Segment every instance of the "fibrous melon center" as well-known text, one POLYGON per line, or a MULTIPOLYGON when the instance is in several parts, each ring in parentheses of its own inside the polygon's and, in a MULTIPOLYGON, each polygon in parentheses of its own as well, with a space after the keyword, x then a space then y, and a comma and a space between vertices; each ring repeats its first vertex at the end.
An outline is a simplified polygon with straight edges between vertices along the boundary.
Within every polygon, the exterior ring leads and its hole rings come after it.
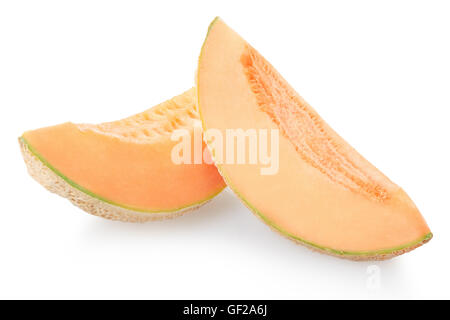
POLYGON ((118 121, 108 122, 95 125, 89 124, 84 124, 78 125, 81 130, 92 130, 102 134, 114 136, 125 141, 139 143, 149 143, 157 141, 164 137, 170 137, 174 130, 181 129, 189 129, 193 128, 194 123, 199 121, 199 116, 195 104, 195 89, 193 88, 183 94, 160 104, 143 112, 118 121))
POLYGON ((294 91, 274 68, 251 46, 247 45, 241 57, 241 62, 252 91, 255 95, 260 109, 266 113, 278 127, 283 135, 292 143, 297 151, 304 160, 336 183, 354 192, 363 194, 370 198, 380 201, 386 200, 389 196, 385 186, 379 181, 373 179, 373 172, 368 172, 367 163, 352 149, 345 149, 335 140, 323 120, 314 113, 307 103, 294 91))

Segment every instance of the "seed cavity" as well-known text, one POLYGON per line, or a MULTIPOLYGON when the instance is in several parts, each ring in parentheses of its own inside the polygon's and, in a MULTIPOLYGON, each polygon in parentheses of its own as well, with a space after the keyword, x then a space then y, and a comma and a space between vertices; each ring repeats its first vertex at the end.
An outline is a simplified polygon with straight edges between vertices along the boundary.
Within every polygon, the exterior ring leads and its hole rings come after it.
POLYGON ((264 59, 255 49, 248 45, 241 57, 241 62, 252 91, 256 97, 260 109, 267 114, 278 127, 281 133, 292 143, 302 159, 321 172, 334 182, 354 192, 362 194, 379 201, 388 200, 389 194, 384 186, 372 178, 373 174, 368 168, 368 164, 357 152, 342 145, 333 138, 333 134, 324 122, 307 103, 304 99, 293 90, 269 62, 264 59))
POLYGON ((192 89, 180 96, 162 103, 139 114, 121 120, 94 125, 79 125, 80 129, 85 130, 90 130, 127 141, 131 141, 137 143, 151 143, 171 136, 174 130, 185 128, 189 129, 193 127, 193 121, 200 119, 195 110, 195 91, 192 89))

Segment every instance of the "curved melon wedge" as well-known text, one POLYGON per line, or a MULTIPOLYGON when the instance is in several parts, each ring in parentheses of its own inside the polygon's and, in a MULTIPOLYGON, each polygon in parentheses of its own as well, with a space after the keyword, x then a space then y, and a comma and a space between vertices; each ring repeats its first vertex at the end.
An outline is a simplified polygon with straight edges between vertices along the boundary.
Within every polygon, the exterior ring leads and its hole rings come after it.
MULTIPOLYGON (((218 168, 226 182, 252 211, 271 227, 290 239, 321 252, 339 257, 357 260, 378 260, 390 258, 411 250, 430 240, 432 235, 425 221, 414 204, 403 190, 391 181, 360 155, 326 124, 312 107, 307 104, 260 54, 221 20, 216 18, 211 25, 200 55, 197 76, 197 94, 199 110, 204 132, 210 129, 218 130, 224 138, 228 129, 256 130, 274 130, 279 133, 279 169, 272 174, 263 175, 261 169, 269 167, 258 158, 256 163, 235 164, 222 160, 217 160, 217 144, 212 140, 207 142, 213 153, 218 168)), ((222 155, 229 150, 221 150, 222 155)), ((272 131, 266 131, 269 137, 272 131)))
POLYGON ((171 133, 176 129, 186 129, 194 140, 193 131, 199 120, 195 105, 195 90, 191 89, 183 94, 141 113, 123 120, 96 125, 67 123, 26 132, 19 139, 22 153, 30 175, 47 189, 64 197, 88 213, 110 219, 133 222, 141 222, 173 217, 200 206, 218 194, 226 186, 214 165, 204 164, 174 164, 171 158, 171 149, 179 142, 171 140, 171 133))

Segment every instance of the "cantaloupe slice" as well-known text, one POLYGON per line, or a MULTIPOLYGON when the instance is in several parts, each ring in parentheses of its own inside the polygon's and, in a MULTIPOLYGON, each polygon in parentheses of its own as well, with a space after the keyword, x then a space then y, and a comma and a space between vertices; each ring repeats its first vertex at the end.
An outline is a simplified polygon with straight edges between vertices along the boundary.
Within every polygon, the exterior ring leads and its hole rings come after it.
MULTIPOLYGON (((226 129, 279 129, 279 171, 272 175, 262 175, 260 169, 268 166, 259 161, 255 164, 231 164, 226 161, 217 165, 226 182, 252 211, 271 227, 292 240, 324 253, 340 257, 358 260, 385 259, 407 252, 429 241, 432 235, 425 221, 414 204, 403 190, 391 181, 361 156, 328 126, 320 117, 290 86, 274 68, 252 47, 217 17, 211 24, 200 55, 197 75, 198 105, 204 130, 215 129, 226 136, 226 129)), ((218 146, 207 140, 212 149, 218 146)))
POLYGON ((176 164, 172 161, 171 154, 173 146, 179 142, 171 140, 171 133, 176 129, 186 129, 194 140, 193 129, 199 121, 195 103, 195 89, 191 89, 183 94, 154 107, 144 112, 122 120, 97 125, 68 123, 26 132, 19 140, 25 162, 32 177, 49 190, 69 199, 72 203, 91 214, 114 220, 137 222, 173 217, 203 204, 216 195, 226 186, 213 164, 176 164))

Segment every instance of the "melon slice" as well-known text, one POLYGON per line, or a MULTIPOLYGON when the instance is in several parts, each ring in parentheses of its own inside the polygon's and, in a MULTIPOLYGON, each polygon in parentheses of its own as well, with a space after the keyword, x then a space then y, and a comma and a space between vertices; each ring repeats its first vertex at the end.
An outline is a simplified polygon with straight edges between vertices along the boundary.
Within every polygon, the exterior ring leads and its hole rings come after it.
POLYGON ((213 139, 207 141, 220 172, 228 185, 255 214, 271 227, 286 237, 315 250, 339 257, 357 260, 380 260, 390 258, 411 250, 429 241, 432 235, 424 219, 407 194, 360 155, 326 124, 312 107, 307 104, 260 54, 220 19, 216 18, 211 24, 200 55, 197 76, 198 105, 204 132, 213 129, 218 130, 225 138, 227 129, 241 129, 245 132, 253 128, 257 132, 272 129, 279 133, 279 168, 276 173, 263 175, 261 169, 268 166, 258 158, 258 162, 232 163, 227 160, 217 161, 217 149, 226 143, 216 144, 213 139))
POLYGON ((26 132, 19 139, 20 144, 25 162, 32 177, 49 190, 69 199, 72 203, 89 213, 109 219, 136 222, 174 217, 203 204, 219 193, 226 186, 214 165, 204 163, 200 164, 175 164, 171 157, 171 149, 179 142, 171 140, 171 133, 176 129, 186 129, 193 140, 196 124, 201 133, 195 102, 195 90, 192 89, 144 112, 122 120, 97 125, 68 123, 26 132))

